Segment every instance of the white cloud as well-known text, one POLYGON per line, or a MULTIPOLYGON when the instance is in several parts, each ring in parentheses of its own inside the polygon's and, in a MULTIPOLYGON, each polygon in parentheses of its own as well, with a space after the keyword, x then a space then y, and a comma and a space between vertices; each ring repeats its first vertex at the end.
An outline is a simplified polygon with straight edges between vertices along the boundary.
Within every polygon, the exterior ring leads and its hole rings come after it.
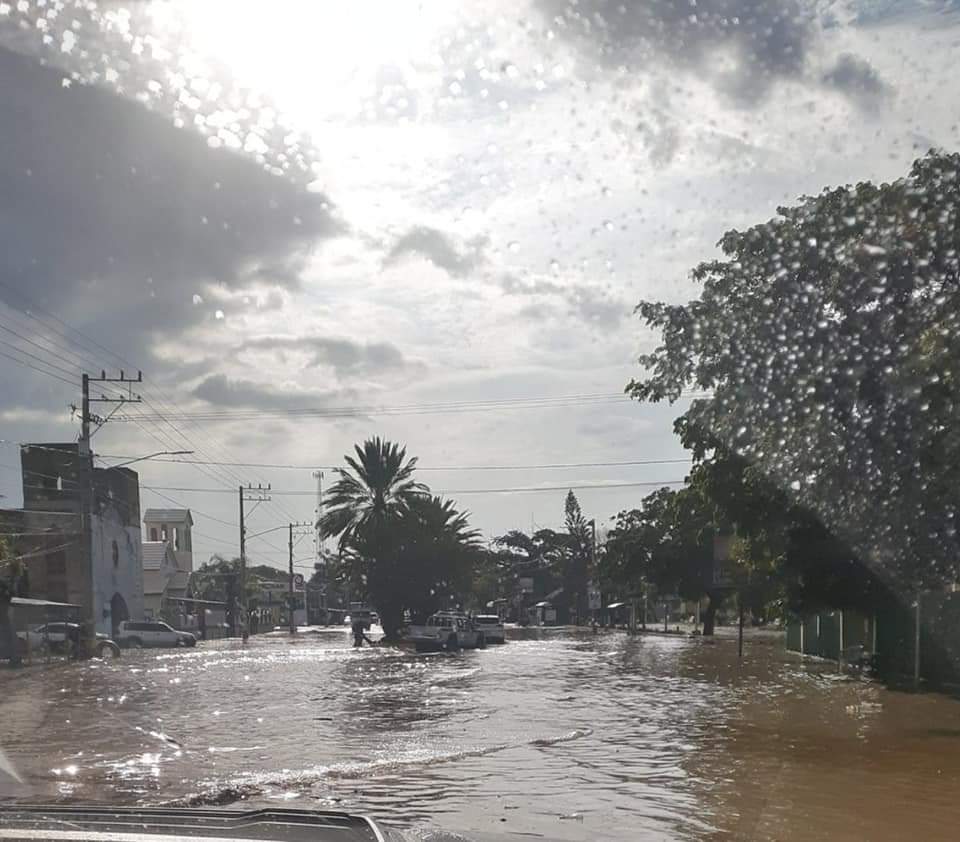
MULTIPOLYGON (((186 405, 285 407, 350 403, 387 406, 550 394, 618 393, 635 372, 635 355, 654 341, 628 313, 641 296, 681 302, 695 293, 687 272, 712 254, 723 231, 772 217, 777 206, 830 184, 899 177, 930 142, 956 147, 958 115, 953 89, 954 18, 929 26, 921 4, 868 20, 836 3, 831 20, 792 0, 763 4, 763 12, 790 11, 785 19, 752 18, 733 33, 719 28, 718 14, 742 4, 712 0, 678 18, 667 3, 622 25, 584 27, 598 3, 421 2, 389 4, 378 26, 367 5, 328 17, 308 10, 301 19, 204 3, 184 4, 194 35, 180 46, 170 41, 172 19, 134 20, 136 27, 159 26, 175 58, 131 57, 130 45, 101 33, 92 54, 114 56, 114 75, 93 80, 113 94, 58 82, 74 61, 82 78, 97 70, 82 62, 83 35, 69 54, 48 55, 13 23, 0 29, 0 43, 58 62, 58 73, 6 55, 20 73, 6 97, 26 96, 30 114, 75 115, 70 131, 38 131, 27 144, 13 123, 0 127, 6 171, 17 186, 8 204, 7 255, 45 306, 144 364, 145 374, 186 405), (247 152, 210 151, 201 133, 254 135, 247 152), (190 70, 202 89, 160 71, 165 63, 190 70), (130 98, 145 90, 153 113, 116 97, 120 85, 130 98), (96 105, 99 122, 84 123, 84 102, 96 105), (283 178, 267 177, 262 166, 280 166, 283 178), (245 46, 250 36, 265 46, 252 54, 245 46)), ((378 417, 333 423, 273 421, 183 429, 210 450, 256 461, 329 462, 367 432, 402 438, 425 464, 529 463, 616 459, 679 451, 670 426, 678 408, 582 404, 562 409, 378 417)), ((482 529, 497 530, 560 519, 563 494, 465 498, 482 529)), ((29 412, 57 413, 76 393, 5 372, 12 436, 32 436, 29 412)), ((575 475, 513 472, 501 475, 443 474, 428 478, 438 488, 564 483, 575 475)), ((100 447, 140 452, 160 446, 134 424, 102 430, 100 447)), ((600 519, 643 495, 630 489, 586 492, 583 501, 600 519)), ((589 482, 670 478, 644 469, 576 474, 589 482)), ((310 491, 313 479, 297 472, 268 475, 277 484, 310 491)), ((210 484, 211 479, 176 465, 169 476, 184 484, 210 484)), ((232 519, 232 508, 215 497, 194 501, 204 510, 232 519)), ((289 497, 298 517, 310 517, 313 501, 289 497)), ((75 432, 64 417, 59 435, 75 432)))

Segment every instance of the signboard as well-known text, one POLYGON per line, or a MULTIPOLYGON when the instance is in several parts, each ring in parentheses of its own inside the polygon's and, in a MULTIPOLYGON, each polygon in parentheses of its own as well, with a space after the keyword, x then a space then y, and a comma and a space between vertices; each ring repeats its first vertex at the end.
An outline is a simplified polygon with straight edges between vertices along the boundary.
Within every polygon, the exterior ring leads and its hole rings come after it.
POLYGON ((532 593, 534 589, 534 581, 532 577, 519 577, 519 586, 521 591, 525 593, 532 593))
POLYGON ((303 588, 305 580, 303 575, 298 573, 294 575, 294 586, 297 588, 303 588))

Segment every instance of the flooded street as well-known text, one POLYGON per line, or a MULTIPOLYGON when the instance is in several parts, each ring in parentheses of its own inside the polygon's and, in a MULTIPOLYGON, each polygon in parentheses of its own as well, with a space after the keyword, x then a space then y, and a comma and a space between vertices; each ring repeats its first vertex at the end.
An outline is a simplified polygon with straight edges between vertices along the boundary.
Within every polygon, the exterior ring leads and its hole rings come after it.
POLYGON ((0 697, 3 747, 25 781, 20 794, 38 802, 71 799, 132 804, 158 803, 320 807, 366 812, 401 827, 455 831, 465 835, 528 834, 550 839, 623 839, 804 838, 856 839, 951 838, 960 814, 960 704, 941 696, 892 693, 876 685, 839 678, 824 663, 804 662, 785 653, 778 636, 750 637, 742 666, 737 664, 735 639, 630 638, 622 632, 516 632, 509 645, 455 654, 419 655, 392 649, 351 649, 345 631, 327 630, 290 640, 284 636, 201 644, 196 649, 125 652, 122 660, 4 672, 0 697))

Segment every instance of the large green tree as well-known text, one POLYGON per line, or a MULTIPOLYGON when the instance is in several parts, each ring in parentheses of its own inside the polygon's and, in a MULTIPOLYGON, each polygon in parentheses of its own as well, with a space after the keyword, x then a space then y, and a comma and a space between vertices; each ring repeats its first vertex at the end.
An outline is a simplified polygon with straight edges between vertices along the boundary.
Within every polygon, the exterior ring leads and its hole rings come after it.
POLYGON ((715 611, 724 597, 724 589, 712 582, 712 537, 716 529, 714 507, 698 488, 689 486, 679 490, 660 488, 643 499, 639 508, 621 511, 607 537, 602 572, 606 586, 624 595, 646 594, 655 595, 678 594, 688 599, 709 598, 704 615, 705 633, 712 634, 715 611))
MULTIPOLYGON (((692 277, 703 286, 699 297, 683 306, 644 301, 637 308, 646 325, 661 334, 661 345, 639 360, 646 373, 629 384, 627 392, 644 401, 677 400, 689 387, 712 395, 693 402, 681 421, 700 438, 744 459, 792 505, 807 513, 808 538, 820 541, 828 534, 847 549, 836 557, 857 557, 892 587, 935 586, 957 578, 960 555, 954 516, 960 503, 960 429, 955 422, 960 398, 960 276, 960 156, 933 153, 917 161, 907 177, 888 184, 865 183, 825 191, 779 211, 776 218, 743 231, 729 231, 719 243, 725 257, 698 265, 692 277)), ((789 538, 792 544, 806 533, 799 522, 789 538)))
POLYGON ((364 594, 377 607, 386 638, 394 640, 403 624, 405 611, 419 619, 438 608, 458 604, 469 590, 479 550, 477 533, 469 527, 467 514, 458 512, 453 503, 430 495, 427 486, 413 479, 417 459, 407 457, 404 447, 374 437, 355 448, 355 456, 345 456, 347 467, 339 470, 340 478, 327 493, 321 527, 325 534, 338 537, 340 553, 340 576, 351 585, 352 592, 364 594))

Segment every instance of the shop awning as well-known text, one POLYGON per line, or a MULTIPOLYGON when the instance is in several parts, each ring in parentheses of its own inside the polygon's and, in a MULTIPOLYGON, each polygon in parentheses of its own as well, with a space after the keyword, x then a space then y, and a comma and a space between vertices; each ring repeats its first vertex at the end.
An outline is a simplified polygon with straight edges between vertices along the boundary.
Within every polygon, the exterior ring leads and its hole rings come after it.
POLYGON ((551 603, 547 601, 542 601, 540 602, 535 604, 534 608, 535 607, 539 608, 552 607, 551 603))
POLYGON ((621 602, 610 603, 606 608, 607 609, 614 609, 622 607, 627 603, 621 602))
POLYGON ((80 605, 31 598, 13 597, 10 603, 15 606, 18 605, 27 606, 64 608, 79 609, 80 605))

